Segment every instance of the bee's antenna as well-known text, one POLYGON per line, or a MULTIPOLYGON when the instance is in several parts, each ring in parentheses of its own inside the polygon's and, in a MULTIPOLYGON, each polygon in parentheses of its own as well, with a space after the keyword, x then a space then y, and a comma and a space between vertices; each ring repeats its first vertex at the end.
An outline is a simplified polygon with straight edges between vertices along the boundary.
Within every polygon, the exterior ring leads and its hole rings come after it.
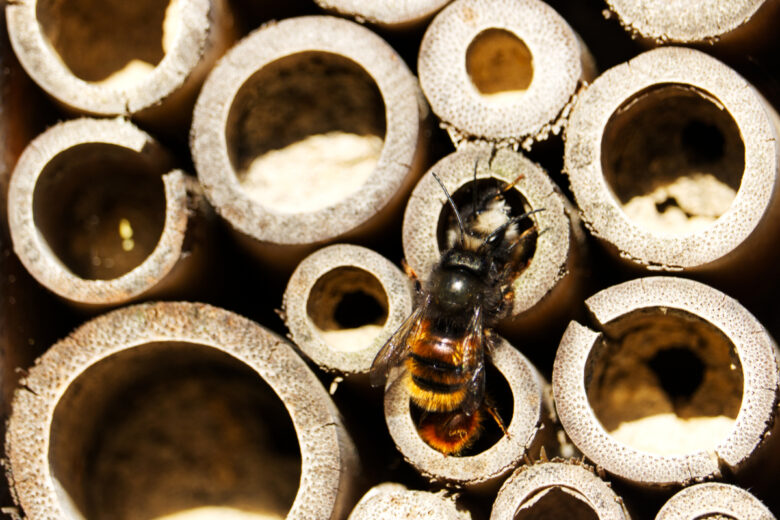
POLYGON ((465 230, 463 222, 460 214, 455 204, 446 188, 443 183, 434 171, 431 173, 440 186, 446 195, 447 199, 453 210, 457 220, 460 232, 460 240, 462 246, 465 242, 465 230))
POLYGON ((477 204, 478 200, 477 195, 477 170, 479 159, 478 157, 475 161, 474 167, 473 178, 472 197, 473 211, 477 212, 477 204))

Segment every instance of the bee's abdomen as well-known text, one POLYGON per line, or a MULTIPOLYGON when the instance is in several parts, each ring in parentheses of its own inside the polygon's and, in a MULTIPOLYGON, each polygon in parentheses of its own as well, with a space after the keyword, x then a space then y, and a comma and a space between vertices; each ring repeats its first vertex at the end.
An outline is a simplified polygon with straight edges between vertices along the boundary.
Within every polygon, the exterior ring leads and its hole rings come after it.
POLYGON ((413 345, 411 354, 406 361, 406 365, 409 376, 407 382, 411 398, 416 405, 425 410, 432 412, 450 411, 459 408, 466 395, 466 382, 459 363, 460 355, 457 341, 443 337, 433 337, 429 336, 413 345))

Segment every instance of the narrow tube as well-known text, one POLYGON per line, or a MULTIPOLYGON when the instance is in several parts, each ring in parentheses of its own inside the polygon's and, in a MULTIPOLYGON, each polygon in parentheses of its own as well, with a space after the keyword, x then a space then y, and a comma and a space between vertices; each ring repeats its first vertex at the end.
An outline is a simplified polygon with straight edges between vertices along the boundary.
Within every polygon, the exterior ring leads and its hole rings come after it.
POLYGON ((374 235, 390 222, 419 172, 423 153, 421 124, 425 109, 414 77, 394 50, 374 33, 354 23, 333 17, 312 16, 288 19, 259 29, 235 46, 208 77, 196 106, 191 137, 191 148, 198 176, 211 203, 258 255, 272 264, 291 270, 317 244, 333 241, 338 237, 365 238, 374 235))
POLYGON ((257 324, 232 313, 200 303, 155 303, 123 308, 90 321, 42 355, 16 392, 6 438, 10 480, 19 504, 29 518, 89 519, 172 518, 214 518, 220 514, 262 519, 342 519, 353 502, 352 482, 358 469, 353 446, 326 391, 288 343, 257 324))
POLYGON ((612 489, 608 483, 598 477, 590 467, 574 461, 558 461, 554 462, 539 462, 535 464, 518 468, 502 486, 498 493, 491 512, 490 520, 530 520, 552 518, 565 518, 573 520, 629 520, 630 516, 622 500, 612 489))
POLYGON ((407 262, 422 279, 426 278, 446 247, 447 221, 445 217, 450 211, 445 194, 430 172, 437 173, 457 205, 471 201, 474 190, 486 189, 496 182, 515 184, 505 197, 511 208, 510 214, 520 215, 526 211, 543 209, 532 216, 538 230, 534 248, 527 266, 516 279, 513 286, 514 298, 510 315, 501 325, 502 332, 513 337, 530 334, 537 335, 558 322, 563 327, 572 317, 583 290, 582 266, 584 261, 584 237, 578 221, 570 218, 570 208, 563 196, 541 167, 525 158, 522 154, 502 149, 491 155, 490 150, 479 146, 465 145, 434 164, 413 190, 405 211, 402 234, 404 254, 407 262), (478 180, 474 184, 474 169, 478 180))
POLYGON ((743 78, 717 60, 695 50, 671 47, 649 51, 602 74, 581 96, 571 114, 566 134, 564 167, 586 224, 614 256, 646 269, 685 270, 706 273, 709 278, 744 284, 745 272, 762 273, 774 265, 775 248, 767 246, 777 234, 780 221, 776 191, 780 159, 777 114, 743 78))
POLYGON ((379 349, 411 313, 413 297, 410 279, 388 260, 371 250, 358 246, 338 244, 318 250, 303 260, 290 277, 283 298, 284 317, 292 339, 306 355, 322 369, 347 374, 366 373, 379 349))
POLYGON ((425 520, 471 520, 470 512, 459 509, 454 498, 440 493, 433 493, 425 491, 410 490, 400 484, 392 483, 383 483, 372 488, 362 497, 349 516, 347 520, 394 520, 402 518, 425 520))
POLYGON ((144 0, 136 2, 77 0, 65 4, 48 0, 24 0, 7 4, 6 11, 9 37, 21 64, 38 85, 66 108, 79 113, 104 116, 117 115, 133 116, 143 121, 165 129, 176 130, 188 125, 196 94, 208 70, 234 39, 232 18, 223 0, 144 0))
POLYGON ((410 398, 402 376, 389 381, 385 394, 385 417, 389 431, 397 447, 407 461, 426 478, 479 491, 495 490, 506 475, 526 459, 536 457, 543 446, 551 454, 557 449, 547 385, 532 364, 517 349, 501 338, 492 352, 486 377, 486 394, 495 402, 497 410, 507 428, 510 437, 504 436, 488 416, 484 421, 485 430, 470 451, 462 456, 446 456, 429 446, 418 433, 410 402, 410 398), (496 430, 492 434, 488 429, 496 430))
POLYGON ((596 74, 593 60, 581 39, 558 13, 541 0, 457 0, 440 12, 427 29, 420 48, 418 67, 421 87, 434 112, 442 121, 456 143, 465 138, 476 138, 529 148, 534 143, 560 131, 573 99, 583 82, 588 81, 596 74))
POLYGON ((434 14, 445 6, 451 0, 421 0, 407 1, 385 0, 370 2, 362 2, 358 0, 315 0, 324 9, 352 17, 359 21, 366 21, 390 29, 404 29, 420 25, 430 19, 434 14))
POLYGON ((772 432, 778 388, 777 347, 768 333, 748 311, 728 296, 699 282, 674 277, 651 277, 631 281, 605 289, 586 300, 595 329, 572 321, 561 340, 553 368, 553 392, 561 424, 577 448, 601 468, 631 483, 644 486, 682 485, 698 479, 717 477, 726 472, 741 480, 751 478, 752 473, 772 474, 776 445, 772 432))
POLYGON ((126 120, 78 119, 54 125, 28 145, 16 165, 9 188, 8 219, 15 251, 28 271, 46 288, 69 301, 86 306, 117 305, 137 298, 171 293, 183 289, 204 266, 206 253, 191 242, 208 222, 208 210, 198 184, 179 170, 172 169, 173 159, 154 139, 126 120))
POLYGON ((723 483, 703 483, 691 486, 678 492, 667 501, 655 517, 656 520, 688 520, 711 519, 743 519, 772 520, 776 518, 766 506, 757 498, 746 490, 736 486, 723 483))

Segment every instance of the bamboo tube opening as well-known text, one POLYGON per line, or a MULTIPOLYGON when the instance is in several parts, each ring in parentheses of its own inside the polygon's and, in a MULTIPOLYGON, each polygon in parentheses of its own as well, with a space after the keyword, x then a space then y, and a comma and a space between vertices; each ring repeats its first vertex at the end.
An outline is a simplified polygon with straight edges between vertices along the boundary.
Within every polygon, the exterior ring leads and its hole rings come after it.
POLYGON ((180 30, 177 10, 181 0, 142 0, 133 2, 89 0, 70 0, 66 2, 51 0, 38 0, 36 7, 36 16, 44 36, 67 68, 77 77, 83 80, 121 88, 137 82, 150 73, 160 62, 180 30), (117 21, 121 21, 121 33, 117 31, 117 21))
POLYGON ((534 142, 544 140, 561 130, 573 100, 582 83, 591 79, 595 71, 593 60, 579 36, 553 8, 540 0, 456 0, 445 7, 430 23, 421 43, 418 60, 418 71, 421 87, 432 108, 456 143, 468 139, 485 140, 530 149, 534 142))
MULTIPOLYGON (((451 196, 457 208, 464 208, 481 195, 493 191, 502 189, 507 184, 494 177, 489 177, 466 183, 457 189, 451 196)), ((459 229, 457 219, 450 205, 445 203, 441 208, 438 220, 437 231, 437 239, 439 251, 444 251, 454 246, 459 239, 459 229)), ((533 209, 521 192, 515 189, 511 189, 501 194, 508 210, 505 220, 519 216, 533 209)), ((529 267, 536 251, 538 231, 531 231, 527 238, 523 240, 523 245, 526 249, 525 257, 520 260, 520 264, 525 263, 520 273, 529 267)), ((535 223, 531 218, 526 218, 517 224, 518 235, 534 227, 535 223)), ((494 228, 500 226, 503 221, 492 223, 494 228)))
POLYGON ((458 508, 456 497, 427 491, 411 490, 400 484, 392 483, 383 483, 373 487, 362 497, 349 516, 347 520, 395 520, 403 518, 408 519, 431 520, 471 520, 471 514, 466 510, 458 508))
POLYGON ((571 321, 557 349, 552 380, 556 407, 562 426, 577 448, 598 466, 631 483, 642 486, 684 485, 692 481, 728 474, 748 480, 755 465, 772 458, 760 455, 772 450, 773 422, 780 382, 776 344, 760 323, 734 299, 704 284, 687 279, 661 276, 636 279, 604 289, 586 300, 593 328, 571 321))
POLYGON ((492 352, 491 358, 485 360, 486 372, 486 394, 496 406, 497 411, 504 422, 510 436, 504 436, 489 414, 485 413, 482 425, 485 429, 474 445, 460 456, 446 455, 434 449, 425 442, 418 431, 420 415, 411 402, 406 383, 406 377, 397 377, 389 382, 385 394, 385 417, 389 431, 396 445, 406 460, 427 478, 454 485, 485 489, 497 483, 512 469, 522 463, 525 456, 533 456, 543 444, 548 443, 548 429, 544 383, 540 375, 525 357, 505 340, 500 340, 492 352))
POLYGON ((608 483, 602 480, 588 467, 577 461, 566 461, 558 459, 554 461, 542 461, 519 467, 501 486, 491 511, 490 520, 530 520, 554 518, 563 518, 577 520, 627 520, 629 516, 620 498, 611 488, 608 483))
POLYGON ((525 499, 518 507, 518 512, 514 515, 513 520, 541 520, 549 518, 565 518, 573 520, 599 520, 599 516, 584 496, 575 489, 561 486, 557 486, 541 490, 525 499))
POLYGON ((684 234, 702 230, 727 212, 739 189, 745 166, 745 147, 739 128, 731 115, 717 99, 698 88, 680 84, 660 84, 639 92, 625 101, 612 115, 605 126, 601 145, 603 175, 630 219, 650 231, 665 234, 684 234))
POLYGON ((390 222, 420 170, 424 153, 422 125, 426 112, 416 80, 397 53, 375 33, 355 23, 329 16, 303 16, 264 26, 235 45, 209 75, 201 91, 193 115, 190 146, 199 179, 210 202, 254 253, 279 269, 287 272, 317 245, 345 236, 353 240, 375 233, 390 222))
POLYGON ((510 103, 530 86, 533 75, 533 57, 528 47, 523 40, 511 32, 504 29, 491 28, 483 31, 477 35, 469 45, 466 52, 466 68, 473 85, 482 95, 492 101, 500 102, 505 101, 510 103))
POLYGON ((202 304, 165 302, 125 307, 91 320, 46 351, 29 371, 14 394, 13 409, 8 425, 5 449, 10 462, 7 471, 16 502, 29 518, 146 520, 247 519, 260 520, 345 518, 348 507, 354 503, 355 479, 360 472, 357 454, 334 405, 320 382, 288 342, 253 322, 225 310, 202 304))
POLYGON ((85 143, 64 150, 51 159, 42 171, 36 183, 33 198, 33 220, 52 251, 67 269, 81 278, 92 280, 118 278, 141 264, 156 247, 165 225, 166 204, 161 165, 153 164, 134 150, 108 143, 85 143))
POLYGON ((378 164, 384 143, 386 127, 384 101, 375 81, 359 64, 343 56, 328 52, 307 51, 285 56, 262 67, 242 85, 231 105, 226 128, 229 155, 243 189, 252 199, 274 211, 294 214, 301 210, 301 200, 305 197, 307 210, 315 211, 331 205, 359 191, 378 164))
POLYGON ((780 152, 775 146, 778 116, 750 84, 729 67, 702 52, 687 48, 665 47, 648 51, 601 74, 581 95, 572 110, 566 130, 564 166, 584 222, 614 255, 637 266, 669 270, 694 270, 716 276, 725 281, 748 272, 760 272, 773 264, 771 248, 764 247, 776 234, 778 206, 775 195, 780 163, 780 152))
POLYGON ((209 513, 209 518, 284 519, 295 498, 301 471, 300 450, 289 414, 271 388, 246 365, 230 355, 205 346, 187 343, 150 343, 106 357, 79 375, 58 402, 52 418, 49 455, 53 478, 59 483, 60 502, 72 504, 71 518, 104 519, 196 519, 209 513))
POLYGON ((313 286, 307 300, 307 312, 317 331, 333 349, 344 352, 354 352, 362 349, 381 332, 388 318, 388 297, 380 281, 372 274, 362 269, 354 267, 338 267, 319 278, 313 286))
POLYGON ((284 317, 291 337, 305 354, 324 370, 335 371, 345 374, 357 374, 367 372, 380 348, 412 312, 412 289, 408 277, 390 261, 370 249, 348 244, 336 244, 318 250, 308 256, 298 265, 288 281, 283 300, 284 317))
POLYGON ((602 425, 615 439, 638 450, 664 455, 683 454, 698 450, 713 451, 728 435, 734 427, 743 397, 742 365, 732 342, 713 325, 687 312, 660 308, 649 308, 635 311, 603 325, 603 335, 591 351, 587 363, 591 369, 586 387, 589 402, 602 425))

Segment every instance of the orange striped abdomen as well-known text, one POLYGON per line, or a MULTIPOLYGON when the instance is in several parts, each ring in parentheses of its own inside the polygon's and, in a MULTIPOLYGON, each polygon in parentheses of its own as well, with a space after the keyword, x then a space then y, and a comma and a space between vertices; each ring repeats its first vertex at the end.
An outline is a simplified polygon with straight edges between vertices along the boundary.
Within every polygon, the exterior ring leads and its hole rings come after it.
POLYGON ((466 381, 461 370, 462 350, 459 340, 432 334, 425 329, 411 342, 411 352, 405 362, 407 371, 406 382, 412 401, 421 409, 431 412, 444 412, 458 409, 466 397, 466 381))

